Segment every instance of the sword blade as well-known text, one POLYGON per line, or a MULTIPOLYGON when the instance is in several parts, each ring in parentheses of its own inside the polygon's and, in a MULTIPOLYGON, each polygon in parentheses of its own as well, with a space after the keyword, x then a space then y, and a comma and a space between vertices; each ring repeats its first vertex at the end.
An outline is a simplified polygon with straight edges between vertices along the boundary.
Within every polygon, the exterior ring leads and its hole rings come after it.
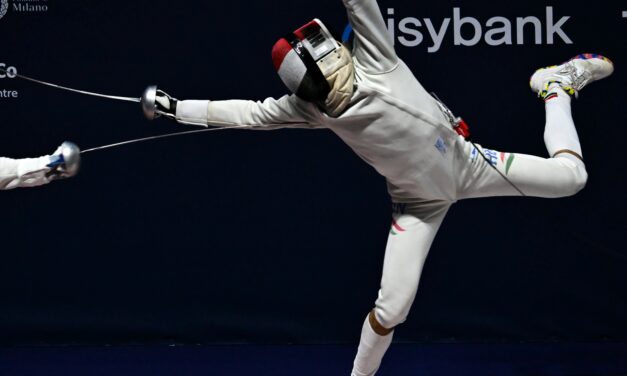
MULTIPOLYGON (((15 74, 15 77, 42 85, 52 87, 57 89, 64 90, 85 95, 93 96, 103 98, 122 101, 133 102, 138 103, 142 100, 139 98, 108 95, 76 89, 52 83, 40 80, 34 78, 19 74, 15 74)), ((7 74, 6 70, 0 67, 0 72, 7 74)))
POLYGON ((99 150, 107 149, 124 145, 136 143, 165 138, 174 137, 193 134, 200 133, 223 130, 227 129, 246 128, 250 128, 250 125, 240 125, 238 126, 230 126, 207 128, 196 130, 187 131, 170 133, 152 136, 129 140, 111 144, 94 147, 89 149, 83 150, 79 153, 83 154, 99 150))

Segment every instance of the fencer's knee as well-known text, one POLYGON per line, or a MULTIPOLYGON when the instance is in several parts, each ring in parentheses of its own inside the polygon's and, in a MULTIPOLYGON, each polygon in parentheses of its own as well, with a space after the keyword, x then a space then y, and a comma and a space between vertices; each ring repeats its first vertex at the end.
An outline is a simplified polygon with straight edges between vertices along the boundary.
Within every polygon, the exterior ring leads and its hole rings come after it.
POLYGON ((588 175, 583 161, 566 160, 564 163, 569 163, 570 165, 572 176, 567 188, 566 196, 570 196, 574 195, 583 189, 587 183, 588 175))
POLYGON ((555 156, 554 158, 560 162, 563 166, 567 167, 569 171, 568 178, 561 183, 562 189, 561 196, 570 196, 574 195, 583 189, 587 182, 588 176, 583 159, 577 155, 575 158, 571 154, 563 153, 555 156))
POLYGON ((573 195, 580 191, 586 186, 588 177, 587 170, 586 172, 585 167, 583 167, 580 172, 576 175, 575 182, 573 188, 573 195))
POLYGON ((368 321, 372 330, 377 334, 381 336, 385 336, 389 334, 393 331, 395 326, 389 326, 386 324, 381 323, 381 319, 377 318, 377 314, 375 312, 376 309, 373 309, 368 316, 368 321))
POLYGON ((372 312, 374 316, 381 325, 385 328, 392 329, 405 321, 409 312, 409 309, 411 305, 411 302, 407 304, 384 306, 378 304, 372 312))

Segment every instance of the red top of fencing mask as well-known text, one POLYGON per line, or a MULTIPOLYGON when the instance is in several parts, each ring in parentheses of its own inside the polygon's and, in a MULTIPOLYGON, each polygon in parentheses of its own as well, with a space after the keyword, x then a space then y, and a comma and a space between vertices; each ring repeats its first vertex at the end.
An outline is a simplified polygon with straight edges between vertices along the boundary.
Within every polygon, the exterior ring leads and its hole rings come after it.
POLYGON ((302 27, 280 39, 273 47, 272 54, 274 66, 283 82, 291 92, 305 100, 313 102, 323 102, 331 90, 329 85, 317 64, 320 60, 340 47, 338 43, 320 20, 314 19, 302 27))

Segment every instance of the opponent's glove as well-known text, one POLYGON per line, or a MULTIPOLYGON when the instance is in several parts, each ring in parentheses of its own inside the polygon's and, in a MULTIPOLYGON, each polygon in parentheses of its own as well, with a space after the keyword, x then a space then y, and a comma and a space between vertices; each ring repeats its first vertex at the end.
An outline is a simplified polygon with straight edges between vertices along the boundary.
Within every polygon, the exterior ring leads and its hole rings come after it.
POLYGON ((62 143, 50 157, 49 163, 45 166, 49 169, 44 176, 50 180, 54 180, 72 177, 78 173, 80 166, 80 149, 74 143, 66 141, 62 143))
POLYGON ((11 189, 21 187, 32 187, 46 184, 54 180, 73 176, 78 172, 80 164, 80 151, 76 145, 70 142, 64 142, 52 155, 48 155, 37 158, 26 158, 20 159, 0 158, 0 189, 11 189))
POLYGON ((176 115, 177 99, 172 97, 163 91, 161 90, 157 90, 156 93, 155 103, 156 107, 156 116, 162 115, 174 120, 176 120, 176 115))

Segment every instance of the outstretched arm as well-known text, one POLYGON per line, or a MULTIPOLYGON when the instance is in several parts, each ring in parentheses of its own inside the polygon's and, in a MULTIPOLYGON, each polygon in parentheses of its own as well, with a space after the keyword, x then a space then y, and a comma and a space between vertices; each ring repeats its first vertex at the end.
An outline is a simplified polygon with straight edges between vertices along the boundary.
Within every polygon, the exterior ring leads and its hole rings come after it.
POLYGON ((393 40, 388 32, 382 15, 376 0, 343 0, 344 5, 347 9, 348 17, 354 33, 354 40, 353 53, 357 64, 368 73, 385 73, 394 69, 398 64, 398 58, 394 50, 393 40))
POLYGON ((284 96, 278 99, 268 98, 264 101, 232 100, 213 101, 205 100, 190 100, 178 101, 176 105, 176 120, 182 123, 191 123, 196 125, 219 126, 249 126, 254 129, 268 130, 282 128, 319 128, 319 113, 313 104, 304 101, 292 95, 293 96, 284 96))

